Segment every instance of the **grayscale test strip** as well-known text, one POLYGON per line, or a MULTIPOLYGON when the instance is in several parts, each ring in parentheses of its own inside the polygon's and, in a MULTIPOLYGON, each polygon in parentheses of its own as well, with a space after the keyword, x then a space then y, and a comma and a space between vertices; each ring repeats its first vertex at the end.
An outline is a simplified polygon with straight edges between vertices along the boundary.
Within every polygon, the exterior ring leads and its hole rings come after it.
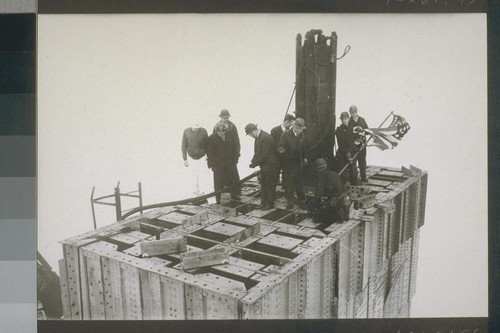
POLYGON ((37 332, 36 272, 36 235, 37 231, 36 220, 36 50, 36 0, 1 0, 0 5, 0 29, 10 32, 0 38, 0 59, 5 66, 0 84, 0 262, 0 321, 5 332, 37 332))

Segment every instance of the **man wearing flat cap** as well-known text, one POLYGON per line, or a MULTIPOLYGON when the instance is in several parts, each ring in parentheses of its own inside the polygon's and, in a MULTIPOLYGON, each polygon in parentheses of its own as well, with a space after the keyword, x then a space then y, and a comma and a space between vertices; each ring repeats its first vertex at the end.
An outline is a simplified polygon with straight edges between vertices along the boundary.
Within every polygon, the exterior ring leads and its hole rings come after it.
POLYGON ((354 138, 354 144, 358 155, 357 156, 356 160, 358 164, 362 183, 367 183, 366 168, 367 170, 366 154, 367 156, 366 138, 364 130, 369 128, 365 119, 358 115, 358 110, 356 106, 352 105, 349 109, 350 116, 349 125, 353 132, 354 138))
POLYGON ((261 189, 261 209, 266 210, 274 208, 274 204, 276 197, 276 186, 278 178, 279 166, 279 157, 278 157, 274 141, 272 136, 264 131, 260 130, 256 124, 250 123, 245 127, 245 133, 255 139, 254 148, 254 155, 251 161, 250 168, 260 167, 261 171, 260 177, 261 189))
MULTIPOLYGON (((207 141, 207 162, 208 166, 214 173, 214 191, 221 191, 225 185, 231 186, 231 198, 238 201, 240 193, 239 176, 237 169, 237 165, 239 154, 238 148, 234 140, 233 136, 227 134, 226 126, 222 122, 218 122, 215 127, 215 133, 210 136, 207 141)), ((220 193, 216 195, 216 202, 220 204, 221 202, 221 195, 220 193)))
POLYGON ((278 151, 281 155, 283 159, 283 167, 285 195, 287 202, 286 209, 292 209, 294 206, 294 192, 296 193, 301 208, 305 208, 305 194, 302 180, 303 174, 302 170, 307 162, 306 153, 307 151, 305 138, 303 132, 305 128, 305 120, 297 117, 292 128, 285 131, 281 137, 278 144, 278 151))
MULTIPOLYGON (((341 124, 335 131, 338 147, 336 154, 339 164, 338 168, 343 170, 344 166, 349 165, 347 168, 349 173, 350 184, 355 186, 358 185, 357 173, 355 160, 351 159, 357 151, 354 145, 354 134, 349 126, 350 116, 348 112, 342 112, 340 116, 341 124)), ((347 179, 344 176, 343 179, 347 179)))

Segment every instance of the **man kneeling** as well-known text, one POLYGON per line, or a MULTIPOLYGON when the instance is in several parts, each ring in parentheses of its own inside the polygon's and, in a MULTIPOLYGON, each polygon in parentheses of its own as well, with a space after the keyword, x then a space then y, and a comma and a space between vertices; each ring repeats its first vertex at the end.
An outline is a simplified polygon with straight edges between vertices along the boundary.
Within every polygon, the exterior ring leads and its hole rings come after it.
POLYGON ((315 161, 318 174, 315 197, 310 203, 308 208, 313 217, 313 221, 317 223, 341 223, 348 220, 349 216, 350 200, 348 196, 344 192, 344 186, 340 177, 335 171, 327 169, 326 161, 322 158, 320 158, 315 161))

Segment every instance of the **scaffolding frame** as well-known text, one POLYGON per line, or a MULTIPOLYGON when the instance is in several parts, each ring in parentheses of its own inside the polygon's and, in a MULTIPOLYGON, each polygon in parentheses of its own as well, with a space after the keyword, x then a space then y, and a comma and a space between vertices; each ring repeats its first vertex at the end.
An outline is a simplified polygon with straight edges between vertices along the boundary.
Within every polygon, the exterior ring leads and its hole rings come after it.
POLYGON ((114 193, 109 195, 102 196, 94 199, 95 187, 93 187, 90 200, 91 200, 93 223, 94 229, 97 229, 96 221, 95 208, 96 204, 102 205, 115 206, 116 220, 119 221, 123 220, 123 213, 133 210, 137 210, 139 208, 141 214, 143 213, 142 190, 141 182, 138 182, 138 188, 137 190, 125 193, 121 193, 120 188, 120 180, 117 185, 114 189, 114 193), (121 197, 128 197, 137 198, 139 201, 139 206, 130 209, 122 210, 121 197), (114 203, 110 202, 106 202, 102 200, 114 198, 114 203))

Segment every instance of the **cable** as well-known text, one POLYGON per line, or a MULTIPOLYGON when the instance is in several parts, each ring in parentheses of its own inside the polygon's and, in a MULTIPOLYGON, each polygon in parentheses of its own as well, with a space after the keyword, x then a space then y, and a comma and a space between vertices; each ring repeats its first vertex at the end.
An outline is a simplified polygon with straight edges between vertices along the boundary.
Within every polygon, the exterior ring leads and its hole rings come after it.
POLYGON ((240 180, 239 182, 232 185, 224 188, 218 191, 216 191, 197 197, 180 200, 161 203, 153 204, 135 208, 131 210, 122 216, 122 220, 123 220, 136 213, 147 210, 164 207, 191 203, 203 200, 224 192, 251 179, 258 176, 260 173, 260 171, 257 171, 252 174, 240 180))

